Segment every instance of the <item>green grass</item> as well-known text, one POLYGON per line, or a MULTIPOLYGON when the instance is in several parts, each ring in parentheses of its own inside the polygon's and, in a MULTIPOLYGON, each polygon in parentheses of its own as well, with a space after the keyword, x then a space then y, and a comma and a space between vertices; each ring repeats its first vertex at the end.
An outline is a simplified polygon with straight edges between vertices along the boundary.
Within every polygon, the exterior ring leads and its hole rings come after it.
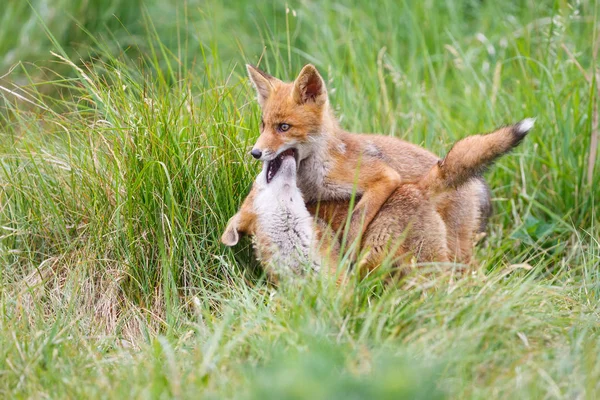
POLYGON ((600 6, 595 2, 387 1, 348 5, 327 0, 274 3, 198 1, 177 2, 101 0, 27 3, 9 0, 0 19, 0 206, 0 396, 12 398, 444 398, 595 398, 600 390, 600 277, 599 160, 589 183, 586 175, 595 108, 598 32, 600 6), (346 130, 391 134, 443 154, 456 139, 530 116, 537 117, 536 127, 518 150, 503 159, 488 173, 495 209, 486 241, 477 251, 479 266, 464 278, 444 273, 411 276, 401 286, 385 285, 380 273, 340 288, 321 276, 276 288, 265 283, 247 242, 231 251, 219 243, 220 234, 246 194, 259 166, 246 154, 258 135, 259 110, 244 72, 244 62, 258 63, 273 75, 292 80, 306 62, 315 63, 327 81, 332 103, 346 130))

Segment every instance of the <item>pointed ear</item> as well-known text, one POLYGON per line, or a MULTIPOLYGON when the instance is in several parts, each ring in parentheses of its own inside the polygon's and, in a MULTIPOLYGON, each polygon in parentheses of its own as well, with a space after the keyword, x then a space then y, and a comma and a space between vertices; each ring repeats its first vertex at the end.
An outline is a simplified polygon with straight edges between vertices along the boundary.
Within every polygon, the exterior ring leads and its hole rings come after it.
POLYGON ((301 71, 294 83, 293 97, 298 104, 304 104, 310 102, 314 102, 318 105, 324 105, 327 101, 327 92, 324 81, 315 67, 308 63, 301 71))
POLYGON ((223 234, 221 237, 221 242, 229 247, 235 246, 239 241, 240 237, 239 232, 240 213, 238 211, 234 216, 230 218, 223 234))
POLYGON ((276 82, 280 82, 278 79, 272 76, 249 64, 246 64, 248 75, 256 90, 257 94, 257 99, 259 103, 262 107, 269 96, 273 90, 273 86, 276 82))

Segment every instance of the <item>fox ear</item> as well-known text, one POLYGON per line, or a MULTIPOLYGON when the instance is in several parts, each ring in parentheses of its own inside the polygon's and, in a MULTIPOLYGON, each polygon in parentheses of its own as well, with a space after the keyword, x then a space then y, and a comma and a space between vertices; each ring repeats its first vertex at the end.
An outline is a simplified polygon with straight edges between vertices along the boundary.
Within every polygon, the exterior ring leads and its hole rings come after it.
POLYGON ((318 105, 324 105, 327 101, 327 92, 324 81, 315 67, 308 63, 301 71, 294 83, 294 87, 293 94, 294 98, 298 104, 304 104, 312 101, 318 105))
POLYGON ((221 237, 221 242, 229 247, 235 246, 239 242, 240 236, 238 231, 240 220, 240 213, 236 213, 233 217, 230 218, 223 234, 221 237))
POLYGON ((266 100, 272 92, 274 83, 279 81, 278 79, 272 76, 249 64, 246 64, 248 75, 254 86, 256 90, 257 94, 257 99, 262 108, 266 100))

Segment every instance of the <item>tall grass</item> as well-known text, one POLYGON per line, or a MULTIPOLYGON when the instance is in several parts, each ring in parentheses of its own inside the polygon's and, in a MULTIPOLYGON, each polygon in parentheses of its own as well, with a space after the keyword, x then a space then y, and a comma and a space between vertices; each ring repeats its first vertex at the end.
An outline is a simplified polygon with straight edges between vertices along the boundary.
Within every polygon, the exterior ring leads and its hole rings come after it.
POLYGON ((9 2, 0 31, 21 33, 1 36, 2 66, 0 126, 0 255, 3 265, 0 281, 0 394, 12 397, 317 397, 322 398, 373 397, 595 397, 600 376, 598 319, 600 250, 597 205, 600 174, 597 166, 590 186, 586 180, 594 106, 597 37, 598 7, 597 2, 373 2, 351 6, 329 1, 256 4, 239 0, 233 8, 218 2, 127 2, 108 0, 58 4, 9 2), (258 63, 272 74, 291 80, 306 61, 314 63, 326 78, 332 103, 347 130, 391 134, 443 154, 456 139, 530 116, 538 117, 536 127, 517 151, 501 160, 487 176, 492 188, 495 211, 485 244, 478 249, 479 266, 466 277, 440 273, 410 276, 401 286, 385 285, 379 273, 341 288, 324 278, 310 277, 304 283, 273 288, 265 283, 247 242, 231 251, 219 243, 221 231, 246 194, 259 167, 246 155, 258 134, 259 112, 244 74, 244 62, 258 63))

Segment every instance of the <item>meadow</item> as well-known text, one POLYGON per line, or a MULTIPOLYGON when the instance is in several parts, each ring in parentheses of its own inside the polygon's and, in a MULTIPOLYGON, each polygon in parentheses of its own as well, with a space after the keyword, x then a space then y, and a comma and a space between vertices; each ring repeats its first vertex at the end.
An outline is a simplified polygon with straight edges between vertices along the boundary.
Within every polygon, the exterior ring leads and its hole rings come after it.
POLYGON ((3 0, 0 21, 0 398, 340 398, 549 398, 594 399, 600 394, 600 247, 598 131, 600 5, 596 0, 513 1, 468 0, 351 2, 300 0, 291 2, 112 0, 3 0), (485 241, 476 249, 477 265, 467 275, 444 272, 411 275, 398 284, 386 284, 381 271, 338 288, 331 279, 313 275, 300 284, 268 285, 253 255, 249 240, 230 250, 219 242, 222 231, 246 194, 260 166, 247 154, 258 134, 260 111, 243 67, 248 61, 283 79, 292 80, 305 63, 314 63, 326 80, 331 101, 345 130, 393 135, 443 155, 456 139, 528 117, 537 117, 536 126, 521 146, 486 173, 495 209, 485 241))

